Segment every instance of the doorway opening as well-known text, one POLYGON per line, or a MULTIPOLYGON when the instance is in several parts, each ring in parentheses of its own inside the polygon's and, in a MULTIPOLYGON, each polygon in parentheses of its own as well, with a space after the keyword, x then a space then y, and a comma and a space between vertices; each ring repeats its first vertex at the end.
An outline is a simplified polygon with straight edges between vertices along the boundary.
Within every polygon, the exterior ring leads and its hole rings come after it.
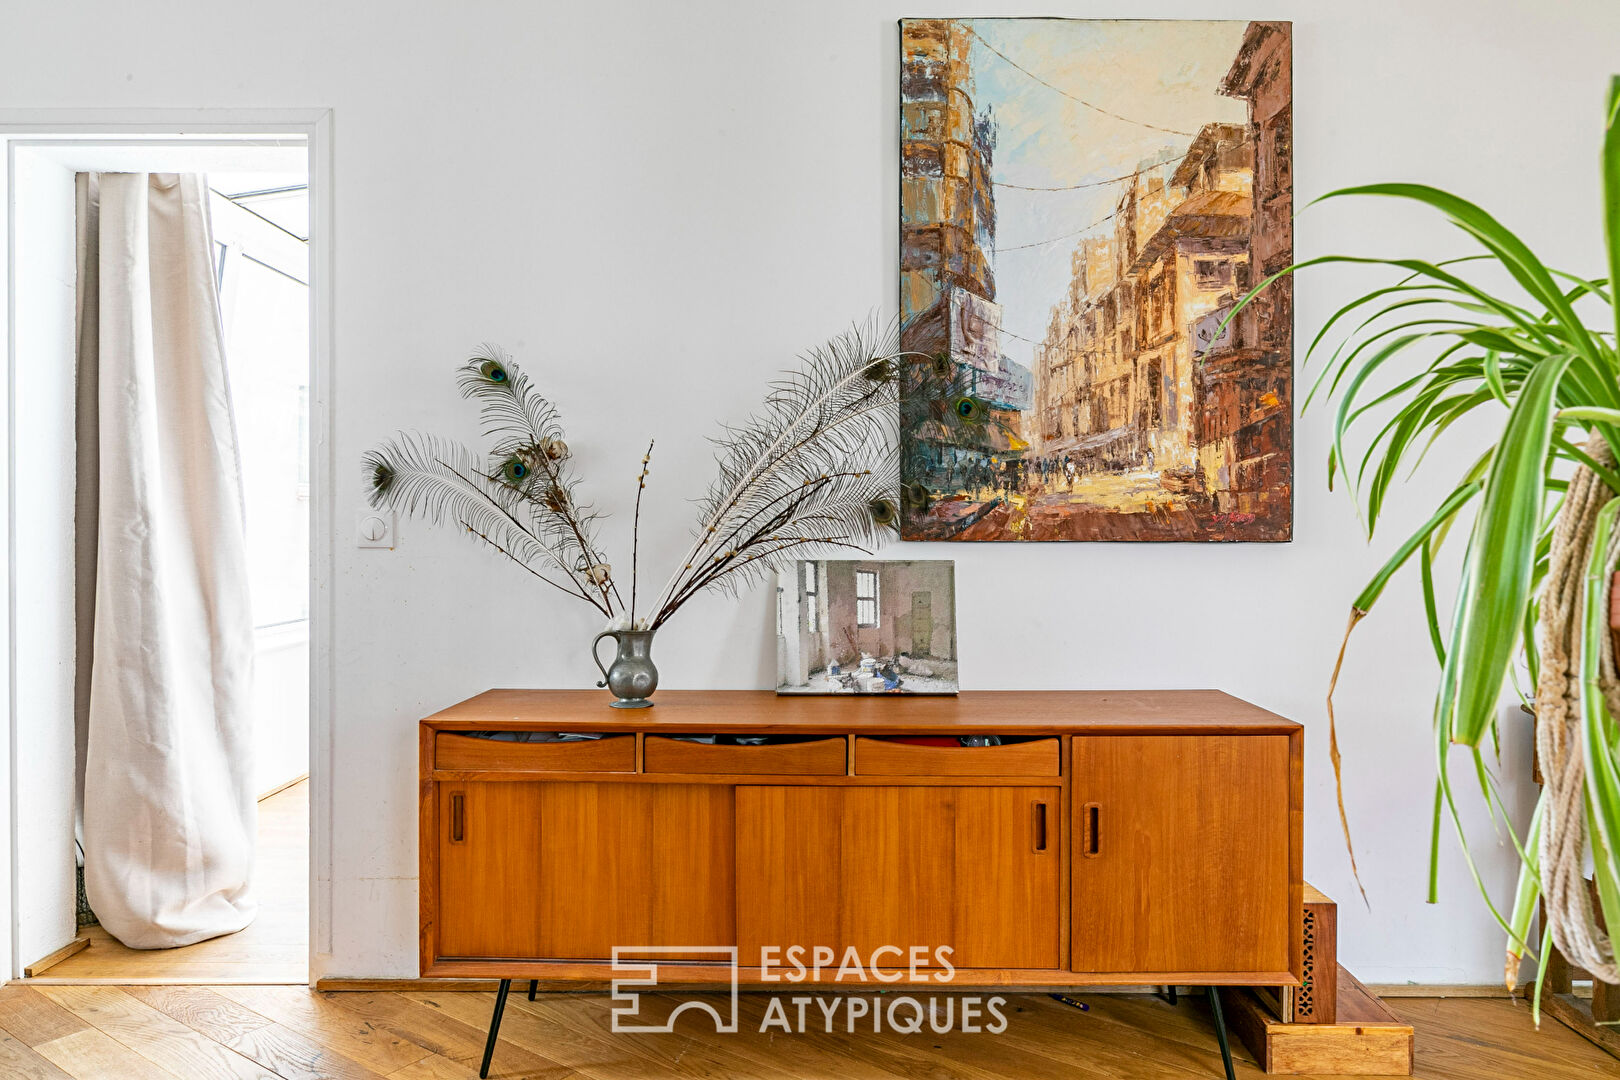
MULTIPOLYGON (((9 149, 13 430, 13 641, 15 645, 13 728, 20 736, 11 762, 13 862, 11 931, 14 973, 47 982, 307 983, 311 952, 311 865, 312 547, 320 470, 313 468, 318 387, 313 376, 309 144, 304 136, 40 138, 12 140, 9 149), (43 357, 74 346, 71 298, 74 282, 73 184, 77 173, 203 173, 207 185, 215 286, 246 539, 246 584, 252 615, 253 676, 248 700, 254 761, 249 777, 259 814, 250 880, 257 911, 244 930, 175 948, 131 949, 98 925, 82 888, 82 831, 73 797, 75 776, 83 776, 84 735, 74 736, 77 619, 83 619, 82 582, 74 573, 72 476, 45 492, 17 482, 52 455, 73 460, 74 353, 50 375, 27 375, 43 357), (51 610, 51 634, 17 633, 18 621, 51 610), (21 584, 32 568, 44 571, 32 588, 21 584)), ((83 806, 99 796, 85 784, 83 806)))

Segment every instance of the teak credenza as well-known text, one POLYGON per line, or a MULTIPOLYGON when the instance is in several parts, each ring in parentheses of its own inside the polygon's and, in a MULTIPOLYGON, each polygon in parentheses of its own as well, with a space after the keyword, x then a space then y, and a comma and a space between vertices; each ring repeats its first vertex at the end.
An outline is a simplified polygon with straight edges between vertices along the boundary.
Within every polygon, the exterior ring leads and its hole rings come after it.
MULTIPOLYGON (((792 945, 869 955, 880 946, 950 948, 955 972, 948 987, 919 972, 934 988, 1164 984, 1294 986, 1301 975, 1303 729, 1295 723, 1217 691, 964 692, 957 697, 783 697, 756 691, 664 691, 650 711, 613 712, 600 691, 491 690, 421 722, 420 882, 422 976, 500 978, 503 998, 511 978, 604 982, 615 947, 737 948, 740 984, 768 984, 760 964, 792 945), (602 733, 595 741, 534 743, 490 740, 469 733, 515 731, 602 733), (677 735, 790 735, 795 741, 756 746, 691 743, 677 735), (895 742, 896 737, 1000 735, 1003 745, 961 747, 895 742)), ((731 982, 731 969, 695 953, 687 962, 659 957, 661 984, 731 982)))

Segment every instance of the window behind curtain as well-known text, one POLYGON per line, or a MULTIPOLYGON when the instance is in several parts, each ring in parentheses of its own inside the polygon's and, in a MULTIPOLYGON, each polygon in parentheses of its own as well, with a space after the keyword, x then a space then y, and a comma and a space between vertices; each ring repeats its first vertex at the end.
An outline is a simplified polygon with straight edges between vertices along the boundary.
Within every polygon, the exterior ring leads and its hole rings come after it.
POLYGON ((241 197, 239 203, 219 193, 247 182, 234 177, 216 177, 212 210, 227 360, 239 446, 248 537, 250 587, 255 624, 260 628, 290 625, 308 619, 310 478, 308 455, 309 396, 307 224, 307 192, 295 189, 280 199, 241 197), (267 213, 281 214, 283 221, 269 220, 267 213))

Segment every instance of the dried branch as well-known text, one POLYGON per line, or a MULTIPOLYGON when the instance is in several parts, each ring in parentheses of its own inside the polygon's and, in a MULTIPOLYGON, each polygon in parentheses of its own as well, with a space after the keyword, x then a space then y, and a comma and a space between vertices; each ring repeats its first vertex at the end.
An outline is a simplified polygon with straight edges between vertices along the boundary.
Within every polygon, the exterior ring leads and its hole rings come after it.
POLYGON ((636 629, 636 599, 639 576, 639 519, 642 497, 650 467, 650 459, 654 444, 650 439, 647 451, 642 460, 642 468, 638 477, 638 485, 634 511, 632 537, 632 575, 631 582, 632 592, 630 608, 630 627, 636 629))

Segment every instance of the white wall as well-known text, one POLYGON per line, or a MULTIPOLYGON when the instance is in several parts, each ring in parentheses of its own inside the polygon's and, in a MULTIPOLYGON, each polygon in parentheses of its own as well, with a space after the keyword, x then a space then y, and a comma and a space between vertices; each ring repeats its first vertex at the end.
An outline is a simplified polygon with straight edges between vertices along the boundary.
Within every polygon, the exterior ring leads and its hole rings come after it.
POLYGON ((29 965, 71 941, 76 931, 74 681, 75 634, 74 501, 76 264, 74 173, 21 148, 14 155, 13 195, 30 212, 16 216, 17 293, 14 328, 16 347, 14 431, 15 597, 15 799, 24 828, 18 831, 16 855, 16 964, 29 965))
MULTIPOLYGON (((13 6, 0 45, 0 100, 13 107, 334 107, 336 253, 335 520, 345 529, 362 497, 361 452, 400 426, 474 435, 474 419, 454 394, 452 368, 471 344, 505 342, 555 396, 609 523, 606 539, 624 551, 637 467, 648 436, 659 437, 644 514, 643 567, 667 566, 687 532, 688 504, 709 477, 707 432, 743 417, 787 358, 871 311, 892 312, 896 297, 896 16, 1030 12, 1003 0, 924 7, 902 2, 505 3, 346 5, 289 0, 274 18, 216 3, 173 3, 159 16, 117 3, 13 6)), ((1340 702, 1350 810, 1373 911, 1356 904, 1333 808, 1322 694, 1349 601, 1423 504, 1463 466, 1464 446, 1442 447, 1369 550, 1346 498, 1324 490, 1325 414, 1312 411, 1298 426, 1297 540, 1288 546, 896 546, 888 555, 956 558, 963 685, 971 687, 1219 686, 1309 724, 1307 876, 1341 903, 1341 956, 1365 981, 1495 982, 1501 944, 1448 840, 1439 908, 1422 904, 1432 767, 1427 704, 1435 668, 1409 581, 1392 589, 1350 653, 1340 702)), ((1620 35, 1620 8, 1602 1, 1374 0, 1359 4, 1161 0, 1107 5, 1069 0, 1043 14, 1295 19, 1296 186, 1300 202, 1337 185, 1388 178, 1442 182, 1492 205, 1555 262, 1595 273, 1601 264, 1597 160, 1604 86, 1620 35)), ((447 533, 406 522, 394 552, 336 544, 331 945, 316 974, 408 977, 416 972, 415 720, 490 685, 588 686, 595 670, 585 650, 597 621, 447 533)), ((737 602, 715 597, 693 605, 654 647, 665 687, 773 685, 775 656, 770 588, 737 602)), ((1380 204, 1313 208, 1297 224, 1300 256, 1344 249, 1461 250, 1462 244, 1424 218, 1380 204)), ((1298 283, 1298 332, 1307 337, 1361 279, 1323 271, 1298 283)), ((1511 716, 1499 774, 1520 814, 1527 810, 1528 730, 1511 716)), ((1477 823, 1484 874, 1500 890, 1512 885, 1509 854, 1477 823)))

